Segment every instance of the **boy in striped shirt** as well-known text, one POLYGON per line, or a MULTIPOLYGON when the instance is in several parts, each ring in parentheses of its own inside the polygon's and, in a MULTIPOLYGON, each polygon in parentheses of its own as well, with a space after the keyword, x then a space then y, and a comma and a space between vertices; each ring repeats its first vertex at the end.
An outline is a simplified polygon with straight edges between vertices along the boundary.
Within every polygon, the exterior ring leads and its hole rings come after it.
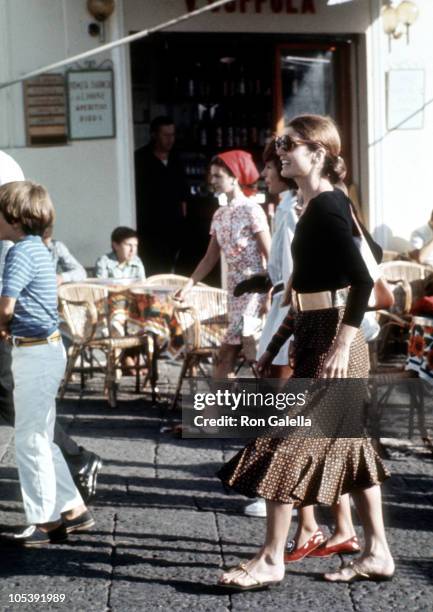
POLYGON ((15 426, 15 449, 25 513, 30 526, 22 533, 13 538, 14 543, 28 547, 65 541, 68 532, 87 527, 94 523, 73 481, 60 449, 53 441, 56 393, 64 373, 66 357, 58 328, 56 275, 51 257, 42 240, 45 229, 54 222, 54 209, 46 188, 28 181, 9 182, 0 188, 0 240, 12 240, 15 244, 7 253, 3 275, 3 286, 0 301, 0 335, 3 341, 12 342, 12 371, 14 380, 15 426))

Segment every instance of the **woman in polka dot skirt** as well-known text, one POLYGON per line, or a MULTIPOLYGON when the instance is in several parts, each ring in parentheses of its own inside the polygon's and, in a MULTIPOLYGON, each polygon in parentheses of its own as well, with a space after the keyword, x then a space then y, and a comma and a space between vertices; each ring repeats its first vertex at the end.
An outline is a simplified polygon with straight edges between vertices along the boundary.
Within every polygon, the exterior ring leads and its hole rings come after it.
MULTIPOLYGON (((373 282, 354 238, 356 234, 351 202, 342 191, 333 187, 345 176, 345 166, 340 154, 340 139, 336 126, 330 118, 314 115, 302 115, 291 120, 282 137, 276 138, 276 148, 282 163, 282 176, 295 180, 304 197, 304 208, 293 239, 292 307, 296 312, 294 317, 288 316, 259 361, 258 367, 264 373, 290 330, 294 330, 294 377, 299 378, 367 378, 369 369, 367 345, 359 327, 368 304, 373 282)), ((253 558, 224 573, 218 581, 223 587, 238 590, 252 590, 279 583, 284 576, 284 552, 293 506, 302 507, 318 504, 333 505, 346 493, 352 493, 363 527, 365 543, 360 558, 323 577, 329 581, 351 582, 360 579, 387 580, 394 574, 394 563, 387 543, 383 521, 380 484, 390 475, 367 437, 339 437, 328 428, 326 437, 282 438, 261 437, 254 440, 222 467, 219 474, 223 484, 251 497, 264 497, 267 505, 267 524, 264 544, 253 558)), ((345 410, 350 417, 364 402, 365 388, 361 383, 348 398, 334 385, 327 396, 325 419, 330 422, 345 410)), ((366 231, 365 236, 376 257, 375 244, 366 231)))

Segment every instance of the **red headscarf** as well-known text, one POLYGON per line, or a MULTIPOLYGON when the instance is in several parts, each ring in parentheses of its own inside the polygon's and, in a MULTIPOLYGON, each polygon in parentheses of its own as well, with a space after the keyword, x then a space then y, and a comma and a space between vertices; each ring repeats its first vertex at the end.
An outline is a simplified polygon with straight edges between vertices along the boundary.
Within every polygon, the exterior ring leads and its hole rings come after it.
POLYGON ((260 176, 255 164, 250 153, 242 150, 232 150, 217 155, 217 157, 223 161, 237 179, 241 188, 245 195, 253 195, 257 191, 250 186, 256 183, 260 176))

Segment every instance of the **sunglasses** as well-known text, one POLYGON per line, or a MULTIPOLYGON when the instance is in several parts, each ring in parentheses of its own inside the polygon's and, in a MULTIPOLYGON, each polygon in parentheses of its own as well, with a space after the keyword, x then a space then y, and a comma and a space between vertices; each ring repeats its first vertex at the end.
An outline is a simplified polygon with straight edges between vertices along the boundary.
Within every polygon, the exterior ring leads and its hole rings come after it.
POLYGON ((293 138, 289 135, 282 135, 284 136, 279 136, 275 138, 275 148, 278 149, 280 148, 287 152, 291 152, 297 147, 303 144, 308 144, 312 145, 317 143, 308 140, 298 139, 293 138))

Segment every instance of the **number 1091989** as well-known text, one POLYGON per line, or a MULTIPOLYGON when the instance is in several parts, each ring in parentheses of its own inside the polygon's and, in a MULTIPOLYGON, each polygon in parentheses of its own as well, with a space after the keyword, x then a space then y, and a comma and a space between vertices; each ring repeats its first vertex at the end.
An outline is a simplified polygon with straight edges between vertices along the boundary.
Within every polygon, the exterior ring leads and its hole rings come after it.
POLYGON ((59 593, 14 593, 9 595, 9 603, 61 603, 65 601, 66 595, 59 593))

